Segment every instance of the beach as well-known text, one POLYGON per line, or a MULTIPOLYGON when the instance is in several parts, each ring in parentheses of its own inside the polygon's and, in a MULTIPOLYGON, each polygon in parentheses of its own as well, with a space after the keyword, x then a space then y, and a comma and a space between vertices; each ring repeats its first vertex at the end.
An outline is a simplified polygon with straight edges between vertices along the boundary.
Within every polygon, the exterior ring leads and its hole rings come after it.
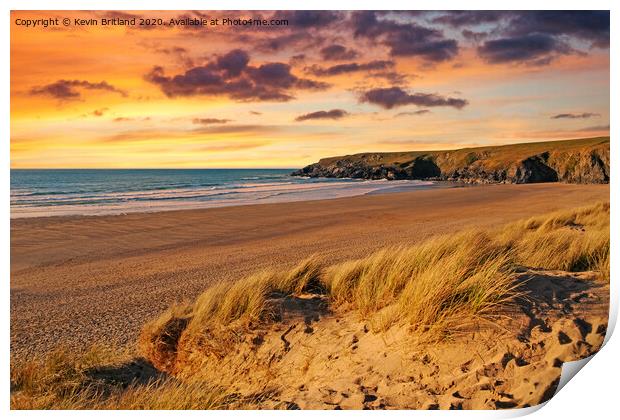
POLYGON ((609 199, 609 185, 552 184, 490 185, 433 189, 323 200, 237 206, 219 208, 101 216, 40 217, 11 220, 11 352, 14 357, 41 355, 61 345, 71 349, 83 349, 96 342, 132 345, 145 322, 159 314, 173 303, 192 300, 211 283, 232 281, 258 270, 269 268, 288 268, 307 256, 316 255, 328 264, 365 256, 385 246, 414 244, 435 235, 448 234, 471 227, 486 228, 553 211, 582 206, 609 199))

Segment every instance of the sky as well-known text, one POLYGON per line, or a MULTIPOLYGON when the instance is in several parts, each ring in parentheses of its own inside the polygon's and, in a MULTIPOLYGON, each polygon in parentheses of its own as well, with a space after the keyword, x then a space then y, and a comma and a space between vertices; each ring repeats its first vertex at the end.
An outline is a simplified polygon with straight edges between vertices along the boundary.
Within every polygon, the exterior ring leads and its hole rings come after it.
POLYGON ((453 11, 449 12, 295 11, 256 12, 224 11, 108 11, 18 11, 11 14, 11 168, 298 168, 328 156, 367 152, 446 149, 609 135, 609 12, 567 12, 453 11), (223 25, 223 19, 262 19, 270 25, 223 25), (102 25, 103 20, 136 18, 136 25, 102 25), (55 25, 25 26, 26 21, 57 18, 55 25), (204 19, 205 25, 180 25, 188 19, 204 19), (77 25, 75 19, 96 20, 98 25, 77 25))

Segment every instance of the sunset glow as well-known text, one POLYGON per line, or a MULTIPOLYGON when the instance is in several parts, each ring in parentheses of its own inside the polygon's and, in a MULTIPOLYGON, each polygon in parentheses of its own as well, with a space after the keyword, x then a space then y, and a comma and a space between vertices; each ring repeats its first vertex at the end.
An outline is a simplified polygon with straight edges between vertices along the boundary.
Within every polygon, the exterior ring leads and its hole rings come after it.
MULTIPOLYGON (((301 167, 323 157, 369 151, 433 150, 609 135, 609 15, 594 16, 581 27, 577 18, 565 30, 556 24, 567 19, 506 12, 473 19, 453 13, 276 12, 278 18, 289 20, 287 27, 75 26, 74 19, 131 18, 157 18, 201 17, 191 12, 12 12, 11 19, 11 168, 202 168, 301 167), (72 19, 70 26, 27 27, 16 22, 59 17, 72 19), (536 32, 528 30, 528 20, 536 20, 536 32)), ((258 12, 200 12, 209 19, 231 13, 236 17, 256 17, 258 12)), ((272 18, 275 12, 261 12, 263 18, 272 18)))

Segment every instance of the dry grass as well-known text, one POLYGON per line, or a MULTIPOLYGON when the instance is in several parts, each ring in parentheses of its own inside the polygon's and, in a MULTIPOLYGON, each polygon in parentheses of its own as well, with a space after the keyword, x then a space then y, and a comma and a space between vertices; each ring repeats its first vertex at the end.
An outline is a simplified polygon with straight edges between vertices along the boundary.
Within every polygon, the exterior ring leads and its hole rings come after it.
MULTIPOLYGON (((326 267, 313 256, 286 272, 266 271, 242 279, 232 284, 218 284, 208 289, 192 304, 176 305, 144 327, 138 343, 139 352, 161 371, 177 374, 187 368, 222 358, 250 332, 280 321, 282 298, 310 293, 327 296, 330 311, 353 312, 369 320, 375 330, 384 331, 395 325, 408 325, 414 335, 430 339, 440 339, 476 319, 492 317, 499 305, 510 301, 519 293, 515 281, 516 266, 567 271, 594 270, 600 272, 603 279, 609 280, 609 203, 602 203, 580 209, 559 212, 514 223, 492 232, 469 231, 450 236, 443 236, 408 247, 384 249, 366 258, 326 267)), ((129 356, 98 348, 79 356, 60 351, 45 359, 11 366, 11 408, 117 408, 174 409, 249 407, 253 401, 242 400, 224 387, 199 382, 183 375, 183 381, 169 377, 121 385, 102 381, 91 374, 101 366, 115 366, 124 364, 129 356)))
POLYGON ((222 283, 214 285, 197 298, 193 305, 177 305, 144 326, 138 344, 139 351, 158 368, 172 373, 182 348, 201 346, 205 354, 222 357, 230 350, 230 346, 239 340, 245 332, 258 325, 264 325, 278 320, 280 315, 278 306, 273 304, 274 298, 307 292, 322 290, 319 281, 320 268, 315 258, 308 258, 289 271, 282 272, 264 271, 242 279, 231 285, 222 283), (184 346, 178 346, 180 341, 184 346))
POLYGON ((96 345, 85 353, 77 354, 60 348, 43 359, 24 362, 11 361, 11 409, 19 410, 24 409, 214 409, 223 408, 235 403, 235 396, 226 392, 223 388, 202 383, 185 383, 170 377, 156 377, 146 380, 126 379, 136 375, 130 371, 132 359, 128 352, 96 345))
POLYGON ((515 283, 510 273, 511 263, 510 249, 492 240, 486 233, 471 231, 452 236, 439 237, 414 247, 383 250, 365 259, 334 266, 328 269, 324 278, 333 306, 347 309, 354 308, 364 317, 374 317, 373 322, 375 329, 384 331, 396 323, 408 322, 416 332, 424 332, 428 337, 454 328, 456 320, 465 316, 482 314, 514 295, 515 283))
POLYGON ((609 279, 609 251, 610 245, 609 222, 609 203, 600 203, 595 205, 574 210, 558 212, 547 216, 531 218, 527 220, 509 225, 498 235, 500 240, 507 245, 515 249, 517 260, 520 264, 528 267, 570 271, 600 270, 605 271, 604 267, 607 266, 606 275, 609 279))
POLYGON ((232 285, 220 284, 205 291, 192 305, 178 309, 182 315, 174 317, 174 309, 146 326, 140 341, 145 356, 161 369, 175 373, 184 365, 195 365, 196 361, 213 356, 223 358, 234 344, 244 340, 248 332, 279 320, 278 297, 298 295, 309 291, 326 295, 330 303, 330 310, 344 312, 352 311, 369 320, 375 330, 385 331, 395 325, 409 325, 411 330, 424 339, 435 340, 455 332, 472 320, 490 317, 500 305, 512 300, 518 292, 514 273, 517 266, 566 271, 599 270, 603 277, 609 277, 609 203, 603 203, 580 209, 559 212, 514 223, 494 232, 468 231, 454 235, 438 237, 415 246, 383 249, 366 258, 323 268, 317 258, 309 258, 288 272, 263 272, 240 280, 232 285), (183 325, 183 330, 179 335, 178 327, 183 325))

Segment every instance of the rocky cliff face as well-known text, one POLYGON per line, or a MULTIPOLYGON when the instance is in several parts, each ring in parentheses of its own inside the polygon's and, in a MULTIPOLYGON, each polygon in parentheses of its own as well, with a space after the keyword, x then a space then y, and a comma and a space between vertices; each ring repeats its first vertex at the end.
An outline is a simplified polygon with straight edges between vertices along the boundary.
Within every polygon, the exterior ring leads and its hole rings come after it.
POLYGON ((294 172, 293 176, 398 180, 399 179, 442 180, 472 183, 527 183, 550 182, 587 183, 609 183, 610 152, 609 138, 599 138, 557 142, 534 143, 530 144, 436 152, 379 153, 354 155, 336 158, 327 158, 294 172))

